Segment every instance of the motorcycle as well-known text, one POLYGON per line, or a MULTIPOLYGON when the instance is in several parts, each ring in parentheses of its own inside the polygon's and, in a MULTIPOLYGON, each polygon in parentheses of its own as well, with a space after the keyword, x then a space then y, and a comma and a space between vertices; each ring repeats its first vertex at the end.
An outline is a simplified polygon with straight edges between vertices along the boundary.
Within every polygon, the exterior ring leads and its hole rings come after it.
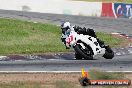
POLYGON ((66 39, 66 46, 70 48, 73 48, 75 51, 75 58, 79 60, 83 59, 92 60, 94 56, 99 55, 99 54, 103 56, 102 57, 106 58, 107 59, 112 59, 114 57, 114 53, 110 47, 109 46, 105 46, 104 48, 101 47, 99 43, 98 43, 96 38, 93 37, 88 35, 78 34, 76 34, 78 33, 72 30, 69 35, 66 39))

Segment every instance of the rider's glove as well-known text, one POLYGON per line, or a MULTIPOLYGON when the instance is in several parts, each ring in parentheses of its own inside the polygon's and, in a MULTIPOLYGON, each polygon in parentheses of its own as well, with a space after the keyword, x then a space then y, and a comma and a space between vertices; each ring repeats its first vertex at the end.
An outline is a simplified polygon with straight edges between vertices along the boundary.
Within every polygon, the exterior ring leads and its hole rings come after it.
POLYGON ((65 39, 67 38, 61 38, 61 41, 65 43, 65 39))

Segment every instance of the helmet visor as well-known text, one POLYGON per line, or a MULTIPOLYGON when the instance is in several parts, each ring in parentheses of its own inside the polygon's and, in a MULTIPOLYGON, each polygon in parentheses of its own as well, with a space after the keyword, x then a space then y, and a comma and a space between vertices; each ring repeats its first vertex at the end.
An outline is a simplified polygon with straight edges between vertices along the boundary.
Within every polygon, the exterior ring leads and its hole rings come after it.
POLYGON ((65 33, 69 28, 70 27, 66 27, 64 28, 60 28, 62 29, 62 33, 65 34, 65 33))

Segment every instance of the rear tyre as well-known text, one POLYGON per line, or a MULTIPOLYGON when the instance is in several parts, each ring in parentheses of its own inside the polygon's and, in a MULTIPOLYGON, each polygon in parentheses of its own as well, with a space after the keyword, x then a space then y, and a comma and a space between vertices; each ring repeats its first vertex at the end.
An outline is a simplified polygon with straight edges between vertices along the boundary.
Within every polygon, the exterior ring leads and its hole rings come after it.
POLYGON ((74 49, 77 53, 78 54, 83 58, 85 59, 92 60, 93 58, 93 57, 92 53, 90 49, 86 50, 90 53, 88 55, 87 52, 85 52, 82 48, 81 50, 81 45, 77 44, 78 45, 75 45, 74 49))
POLYGON ((81 60, 82 58, 79 54, 75 53, 75 56, 76 60, 81 60))
POLYGON ((114 53, 112 49, 108 46, 106 46, 105 54, 102 56, 107 59, 112 59, 114 57, 114 53))

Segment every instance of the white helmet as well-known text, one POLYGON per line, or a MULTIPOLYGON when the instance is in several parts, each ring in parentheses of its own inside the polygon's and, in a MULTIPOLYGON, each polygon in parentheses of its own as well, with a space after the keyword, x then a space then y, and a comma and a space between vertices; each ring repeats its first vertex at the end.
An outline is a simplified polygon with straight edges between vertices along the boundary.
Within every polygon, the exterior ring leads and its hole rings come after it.
POLYGON ((62 33, 64 34, 69 28, 70 30, 71 25, 70 22, 65 22, 61 24, 62 33))
POLYGON ((61 28, 70 28, 71 25, 70 22, 65 22, 61 24, 61 28))

